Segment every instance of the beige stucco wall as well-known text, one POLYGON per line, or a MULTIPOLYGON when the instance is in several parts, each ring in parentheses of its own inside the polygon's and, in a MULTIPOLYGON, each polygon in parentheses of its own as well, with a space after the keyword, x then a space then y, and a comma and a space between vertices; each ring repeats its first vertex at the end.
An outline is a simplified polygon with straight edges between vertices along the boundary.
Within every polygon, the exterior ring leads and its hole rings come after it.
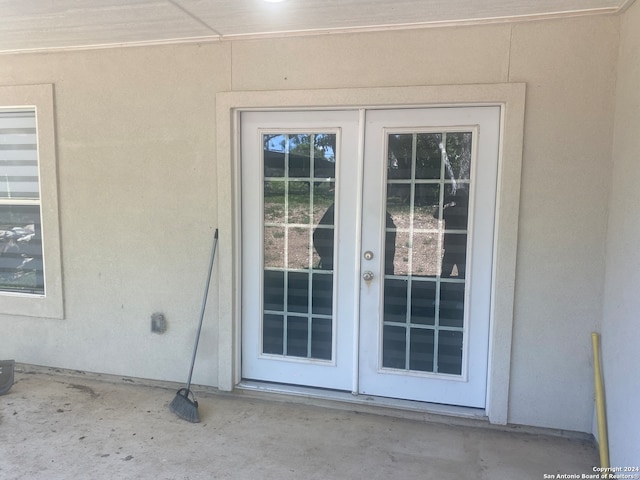
MULTIPOLYGON (((509 422, 590 432, 593 409, 589 332, 599 327, 602 310, 605 238, 619 17, 595 16, 570 19, 482 26, 239 41, 207 44, 0 56, 0 85, 53 82, 55 89, 66 319, 56 320, 0 316, 0 330, 12 333, 2 338, 3 355, 24 362, 159 379, 184 380, 199 309, 212 232, 216 222, 215 189, 218 181, 215 157, 215 92, 229 91, 522 82, 527 84, 521 208, 509 414, 509 422), (164 311, 170 323, 165 335, 150 334, 149 317, 153 311, 164 311)), ((215 385, 217 368, 215 316, 209 312, 194 381, 215 385)), ((228 282, 228 271, 220 271, 219 282, 228 282)))
POLYGON ((602 335, 603 372, 605 380, 611 466, 637 466, 640 458, 640 411, 637 406, 640 395, 640 376, 636 374, 638 364, 637 351, 640 344, 640 330, 639 326, 640 298, 638 294, 640 282, 640 202, 640 138, 637 134, 640 130, 640 23, 640 6, 637 1, 624 15, 621 25, 613 156, 613 174, 609 212, 605 301, 602 335))
MULTIPOLYGON (((215 188, 215 91, 229 89, 229 45, 157 47, 10 56, 0 58, 0 85, 54 83, 56 120, 60 215, 63 264, 65 320, 1 316, 2 356, 29 363, 142 377, 177 379, 186 377, 204 286, 207 260, 216 223, 215 188), (150 333, 150 315, 156 311, 165 313, 169 327, 164 336, 150 333)), ((204 331, 200 351, 203 365, 216 365, 214 328, 204 331)), ((215 385, 217 368, 203 367, 196 372, 198 381, 215 385)))
POLYGON ((528 82, 525 124, 520 223, 510 407, 510 417, 516 424, 529 417, 540 418, 543 425, 572 424, 574 429, 588 431, 591 425, 590 412, 593 399, 590 332, 599 328, 602 306, 607 203, 611 165, 610 155, 613 113, 612 101, 615 82, 617 38, 617 18, 590 18, 569 22, 546 22, 523 24, 514 27, 510 80, 528 82))

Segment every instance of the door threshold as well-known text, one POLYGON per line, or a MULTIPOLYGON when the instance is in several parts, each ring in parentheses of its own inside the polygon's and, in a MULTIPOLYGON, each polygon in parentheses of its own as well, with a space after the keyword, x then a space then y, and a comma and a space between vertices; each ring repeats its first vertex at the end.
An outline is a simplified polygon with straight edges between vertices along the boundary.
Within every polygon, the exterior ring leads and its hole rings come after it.
POLYGON ((271 400, 282 399, 288 401, 344 410, 356 411, 362 413, 369 413, 429 422, 461 425, 468 426, 489 426, 488 418, 485 409, 438 404, 358 394, 342 391, 310 387, 249 380, 242 380, 236 387, 236 392, 249 396, 271 400))

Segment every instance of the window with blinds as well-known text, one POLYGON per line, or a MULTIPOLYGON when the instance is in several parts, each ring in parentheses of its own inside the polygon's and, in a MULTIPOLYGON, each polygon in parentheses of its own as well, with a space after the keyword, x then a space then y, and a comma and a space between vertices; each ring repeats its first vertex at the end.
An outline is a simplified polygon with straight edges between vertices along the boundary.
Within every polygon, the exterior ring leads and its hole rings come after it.
POLYGON ((8 109, 0 110, 0 292, 9 292, 40 295, 45 293, 39 175, 37 134, 36 127, 36 113, 34 108, 8 109))

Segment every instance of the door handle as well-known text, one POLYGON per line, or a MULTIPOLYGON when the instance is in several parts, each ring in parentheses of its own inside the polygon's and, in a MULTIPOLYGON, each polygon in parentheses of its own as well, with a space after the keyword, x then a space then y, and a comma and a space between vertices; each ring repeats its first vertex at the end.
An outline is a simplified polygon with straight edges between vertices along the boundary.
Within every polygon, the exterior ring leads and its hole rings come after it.
POLYGON ((372 280, 374 277, 374 276, 373 272, 369 271, 365 271, 362 276, 364 280, 368 282, 372 280))

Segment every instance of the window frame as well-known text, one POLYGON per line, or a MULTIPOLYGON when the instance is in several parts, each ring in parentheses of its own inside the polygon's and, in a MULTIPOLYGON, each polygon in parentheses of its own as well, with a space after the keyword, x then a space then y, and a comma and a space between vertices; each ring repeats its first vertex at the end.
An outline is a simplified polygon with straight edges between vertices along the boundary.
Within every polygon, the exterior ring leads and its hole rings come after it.
POLYGON ((57 167, 55 144, 53 85, 49 84, 39 85, 0 86, 0 109, 35 109, 38 159, 38 175, 40 186, 40 210, 42 229, 42 240, 44 279, 44 294, 40 294, 0 291, 0 315, 12 315, 63 319, 64 318, 60 234, 59 223, 57 167))

